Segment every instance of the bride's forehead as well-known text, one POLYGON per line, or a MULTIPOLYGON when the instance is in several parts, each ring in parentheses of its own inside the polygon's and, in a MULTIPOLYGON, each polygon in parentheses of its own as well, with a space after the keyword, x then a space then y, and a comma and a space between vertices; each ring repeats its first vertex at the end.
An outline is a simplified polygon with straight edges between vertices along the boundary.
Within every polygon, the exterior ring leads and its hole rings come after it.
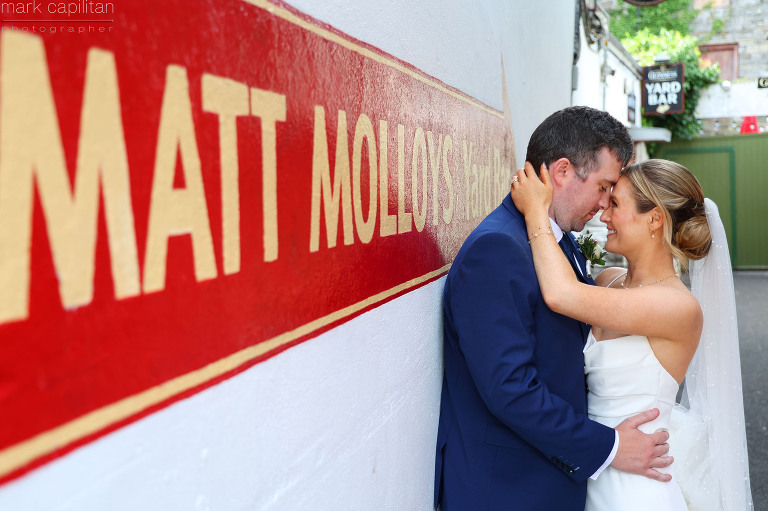
POLYGON ((625 197, 630 196, 631 188, 632 186, 628 178, 621 176, 618 180, 616 184, 613 188, 611 194, 612 196, 621 197, 625 197))
POLYGON ((625 191, 629 190, 632 186, 629 180, 626 176, 621 176, 614 187, 614 190, 618 190, 625 191))

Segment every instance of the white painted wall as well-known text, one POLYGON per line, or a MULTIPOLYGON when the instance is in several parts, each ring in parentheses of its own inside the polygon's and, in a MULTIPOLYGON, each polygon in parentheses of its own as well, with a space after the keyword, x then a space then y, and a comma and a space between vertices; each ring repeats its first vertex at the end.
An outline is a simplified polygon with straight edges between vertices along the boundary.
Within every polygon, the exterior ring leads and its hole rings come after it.
POLYGON ((441 353, 440 296, 445 279, 441 279, 381 306, 230 379, 92 443, 0 489, 0 509, 12 511, 261 510, 377 510, 430 509, 442 366, 441 353))
POLYGON ((756 79, 729 83, 724 88, 722 84, 714 84, 703 90, 696 111, 696 117, 701 119, 738 117, 749 116, 768 116, 768 89, 757 89, 756 79))
POLYGON ((550 113, 570 105, 570 78, 572 58, 572 38, 575 8, 573 0, 549 0, 545 2, 532 2, 524 0, 493 0, 478 2, 455 0, 395 0, 384 2, 373 0, 290 0, 290 4, 302 11, 411 64, 430 75, 499 110, 503 109, 501 62, 503 58, 512 113, 518 163, 522 166, 529 137, 538 124, 550 113))
POLYGON ((612 44, 608 44, 613 51, 607 51, 607 64, 610 69, 614 70, 614 74, 606 77, 607 89, 604 109, 628 126, 641 126, 642 81, 633 66, 627 64, 626 59, 618 55, 621 51, 612 44), (631 123, 628 117, 628 97, 630 93, 634 93, 635 99, 635 120, 631 123))
POLYGON ((580 34, 581 42, 580 58, 577 64, 578 70, 578 84, 572 95, 572 104, 589 106, 606 111, 627 126, 641 126, 641 77, 635 68, 631 57, 627 56, 617 41, 601 39, 598 44, 589 45, 584 35, 582 23, 580 34), (634 92, 636 104, 634 122, 629 121, 627 111, 627 98, 631 92, 634 92), (606 74, 604 82, 601 77, 601 69, 605 64, 614 74, 606 74))
MULTIPOLYGON (((442 373, 440 308, 443 279, 439 280, 383 305, 228 380, 102 438, 0 488, 0 509, 17 511, 110 510, 427 510, 432 506, 434 450, 442 373)), ((379 48, 497 109, 503 107, 501 63, 503 58, 519 165, 523 160, 529 135, 545 116, 570 104, 573 14, 573 0, 551 0, 544 4, 522 0, 497 0, 474 3, 458 0, 401 0, 386 3, 375 0, 293 0, 292 5, 350 35, 379 48)))

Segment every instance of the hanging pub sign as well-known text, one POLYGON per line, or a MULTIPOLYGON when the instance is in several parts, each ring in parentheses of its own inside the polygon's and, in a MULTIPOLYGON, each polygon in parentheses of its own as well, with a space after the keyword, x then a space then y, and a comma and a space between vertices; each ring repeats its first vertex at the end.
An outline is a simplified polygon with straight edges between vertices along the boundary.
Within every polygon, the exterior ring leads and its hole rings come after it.
POLYGON ((624 0, 628 3, 641 7, 652 6, 661 3, 667 0, 624 0))
POLYGON ((683 90, 684 76, 684 63, 675 63, 673 64, 663 64, 645 67, 643 69, 643 85, 642 104, 645 115, 678 114, 684 112, 684 94, 683 90))

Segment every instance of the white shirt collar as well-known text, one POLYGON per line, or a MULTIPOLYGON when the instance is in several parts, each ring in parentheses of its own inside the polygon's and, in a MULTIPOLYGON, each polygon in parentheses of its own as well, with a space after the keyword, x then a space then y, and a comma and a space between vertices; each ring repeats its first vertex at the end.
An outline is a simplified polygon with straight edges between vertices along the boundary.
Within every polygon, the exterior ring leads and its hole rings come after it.
MULTIPOLYGON (((552 232, 556 239, 559 244, 564 235, 563 230, 555 222, 550 216, 550 221, 552 232)), ((573 262, 575 262, 579 272, 584 277, 584 273, 582 270, 575 253, 572 254, 573 262)))
POLYGON ((559 243, 562 238, 564 234, 562 230, 556 222, 550 217, 550 221, 552 232, 553 233, 555 237, 557 242, 559 243))

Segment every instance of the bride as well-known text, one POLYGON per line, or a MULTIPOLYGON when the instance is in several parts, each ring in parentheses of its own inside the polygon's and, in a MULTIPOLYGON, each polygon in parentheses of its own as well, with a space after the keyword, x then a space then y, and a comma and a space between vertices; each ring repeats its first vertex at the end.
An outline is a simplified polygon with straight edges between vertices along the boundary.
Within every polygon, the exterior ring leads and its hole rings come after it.
POLYGON ((661 428, 670 430, 670 447, 676 461, 667 469, 658 469, 673 476, 671 482, 661 482, 608 467, 596 480, 589 480, 586 511, 661 511, 708 510, 740 511, 752 509, 748 470, 733 289, 725 234, 715 204, 704 198, 699 182, 685 167, 667 160, 650 160, 624 168, 612 192, 610 204, 600 218, 608 227, 606 250, 625 256, 629 268, 607 268, 598 275, 595 286, 580 283, 551 233, 548 213, 553 191, 546 165, 542 167, 540 181, 529 162, 512 183, 512 199, 525 218, 542 295, 552 310, 593 325, 584 350, 590 418, 611 427, 634 414, 656 407, 661 411, 657 419, 640 427, 647 433, 661 428), (675 260, 685 270, 689 258, 695 262, 690 270, 691 292, 675 273, 675 260), (678 390, 685 380, 682 405, 676 405, 678 390))

